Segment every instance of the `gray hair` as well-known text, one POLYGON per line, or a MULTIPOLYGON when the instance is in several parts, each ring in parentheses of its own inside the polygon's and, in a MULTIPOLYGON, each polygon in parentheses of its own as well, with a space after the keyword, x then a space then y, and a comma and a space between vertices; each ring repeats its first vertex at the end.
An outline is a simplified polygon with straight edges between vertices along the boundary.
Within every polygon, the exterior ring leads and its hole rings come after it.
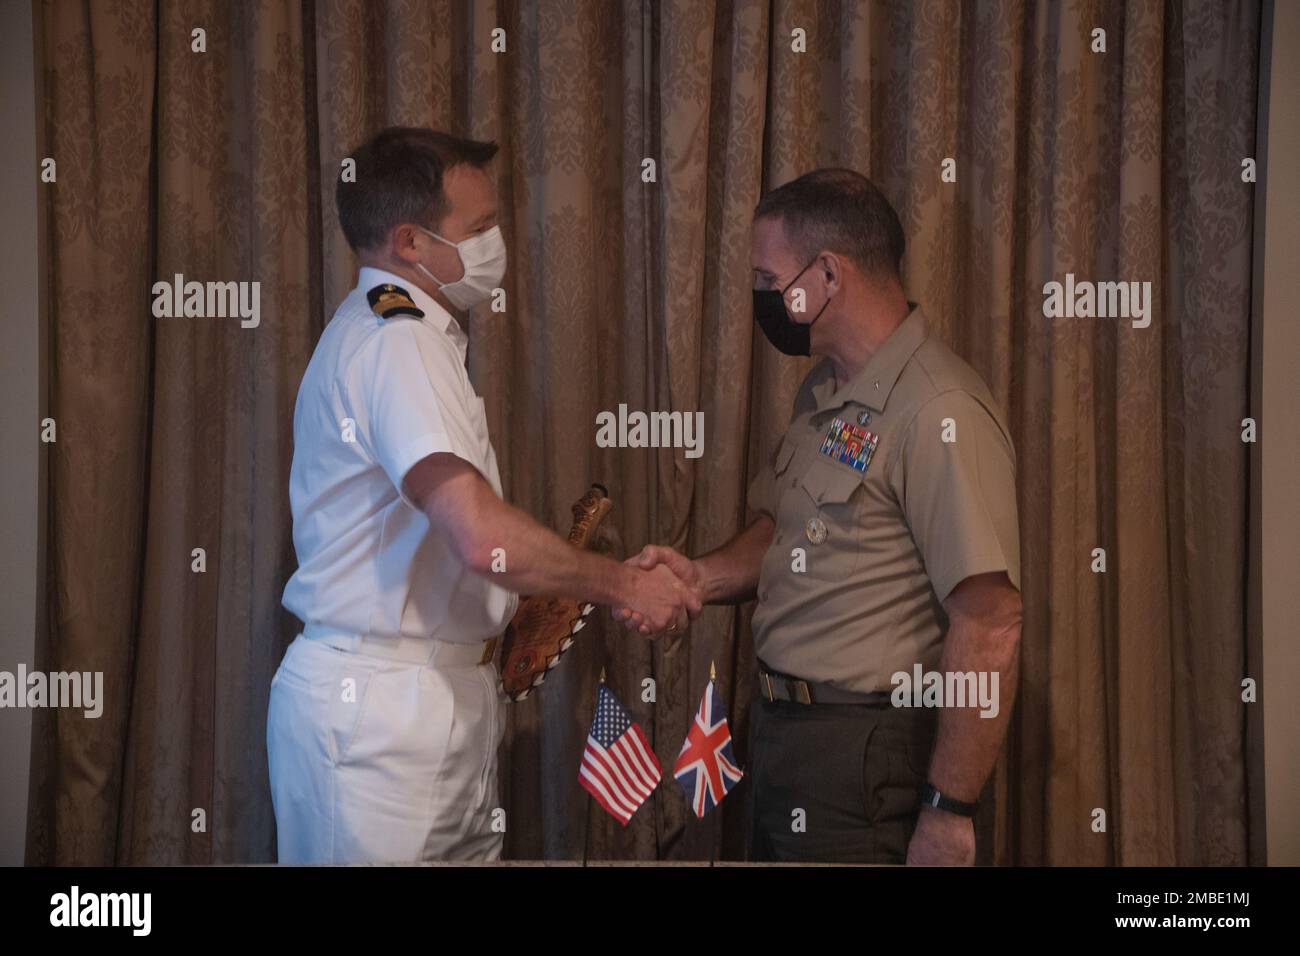
POLYGON ((868 276, 900 278, 905 239, 897 213, 883 194, 870 180, 855 171, 841 168, 825 168, 811 171, 771 191, 761 199, 754 212, 754 220, 773 218, 781 222, 790 245, 807 262, 823 249, 847 256, 868 276))

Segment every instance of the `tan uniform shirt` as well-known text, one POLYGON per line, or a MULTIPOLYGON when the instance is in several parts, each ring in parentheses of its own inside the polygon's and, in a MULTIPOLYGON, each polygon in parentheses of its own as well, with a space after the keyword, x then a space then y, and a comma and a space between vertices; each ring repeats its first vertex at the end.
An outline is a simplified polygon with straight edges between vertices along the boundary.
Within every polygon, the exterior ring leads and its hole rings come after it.
POLYGON ((777 671, 862 692, 892 690, 891 675, 920 665, 936 671, 947 622, 941 604, 957 584, 970 575, 1003 570, 1019 588, 1019 552, 1014 449, 1004 420, 984 382, 962 359, 929 333, 921 309, 915 306, 858 376, 835 393, 833 367, 828 359, 812 369, 795 399, 792 420, 773 460, 750 485, 750 508, 775 520, 774 541, 763 559, 753 624, 757 657, 777 671))

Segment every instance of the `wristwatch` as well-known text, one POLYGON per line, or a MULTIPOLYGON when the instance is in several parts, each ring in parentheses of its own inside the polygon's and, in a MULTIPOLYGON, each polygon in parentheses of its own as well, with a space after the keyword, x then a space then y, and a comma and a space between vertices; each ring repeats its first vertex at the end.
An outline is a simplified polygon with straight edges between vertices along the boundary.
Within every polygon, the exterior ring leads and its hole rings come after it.
POLYGON ((961 801, 943 794, 929 782, 918 789, 921 804, 944 810, 954 814, 966 817, 975 817, 978 803, 961 801))

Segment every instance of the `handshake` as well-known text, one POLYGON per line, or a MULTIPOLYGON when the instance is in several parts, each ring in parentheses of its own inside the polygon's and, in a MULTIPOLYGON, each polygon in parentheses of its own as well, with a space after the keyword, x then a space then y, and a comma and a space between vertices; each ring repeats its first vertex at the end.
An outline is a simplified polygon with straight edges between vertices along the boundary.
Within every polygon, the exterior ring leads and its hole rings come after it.
POLYGON ((647 545, 640 553, 627 559, 623 564, 631 571, 625 590, 627 605, 613 610, 613 619, 623 622, 627 628, 648 636, 680 633, 700 614, 706 599, 703 576, 698 563, 669 547, 647 545))

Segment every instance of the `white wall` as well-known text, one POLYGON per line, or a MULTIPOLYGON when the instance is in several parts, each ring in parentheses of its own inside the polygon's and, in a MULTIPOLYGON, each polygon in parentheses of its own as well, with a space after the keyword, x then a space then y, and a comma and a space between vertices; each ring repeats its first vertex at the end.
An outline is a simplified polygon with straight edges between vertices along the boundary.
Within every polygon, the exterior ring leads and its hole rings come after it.
POLYGON ((1259 427, 1256 468, 1259 522, 1254 582, 1259 588, 1253 622, 1262 629, 1262 679, 1260 701, 1263 707, 1267 864, 1300 866, 1300 723, 1300 638, 1300 498, 1296 490, 1300 475, 1300 295, 1297 285, 1296 257, 1300 248, 1300 177, 1296 174, 1300 140, 1300 3, 1284 0, 1267 6, 1264 23, 1272 16, 1272 39, 1261 59, 1261 104, 1267 102, 1267 113, 1261 113, 1258 146, 1261 180, 1256 189, 1255 336, 1256 403, 1259 427))
MULTIPOLYGON (((40 304, 38 292, 38 172, 32 4, 24 2, 0 3, 0 129, 5 130, 5 147, 0 152, 0 306, 0 500, 0 669, 13 672, 19 660, 32 665, 37 606, 40 494, 40 304)), ((0 708, 0 865, 20 865, 23 861, 30 762, 31 711, 26 709, 0 708)))

